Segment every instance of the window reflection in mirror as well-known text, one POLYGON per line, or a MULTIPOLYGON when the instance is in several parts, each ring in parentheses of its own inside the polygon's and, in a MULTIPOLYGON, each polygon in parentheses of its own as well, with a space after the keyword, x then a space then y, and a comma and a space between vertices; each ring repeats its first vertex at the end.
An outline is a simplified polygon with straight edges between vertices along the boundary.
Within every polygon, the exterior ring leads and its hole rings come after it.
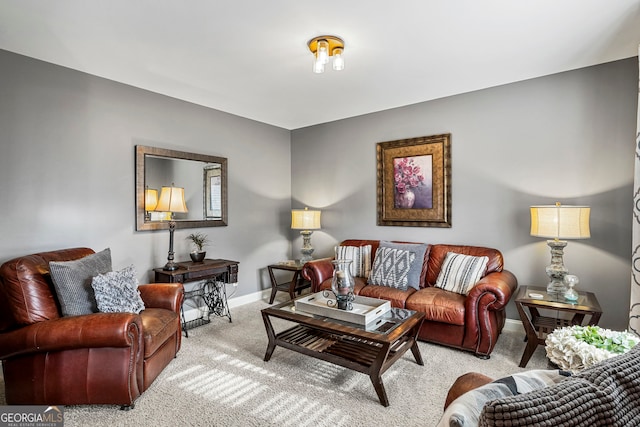
POLYGON ((159 195, 163 186, 179 187, 184 189, 184 197, 188 212, 174 214, 177 228, 189 228, 227 225, 227 215, 226 211, 227 199, 226 171, 227 162, 226 158, 144 146, 136 146, 136 190, 137 230, 163 229, 168 228, 169 213, 153 211, 146 206, 156 190, 159 195))

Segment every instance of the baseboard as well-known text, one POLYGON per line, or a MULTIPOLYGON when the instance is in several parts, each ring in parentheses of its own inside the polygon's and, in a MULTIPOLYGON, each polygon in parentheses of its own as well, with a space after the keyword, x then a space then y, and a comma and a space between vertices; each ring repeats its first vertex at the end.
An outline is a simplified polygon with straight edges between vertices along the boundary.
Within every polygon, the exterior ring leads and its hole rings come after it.
POLYGON ((512 319, 506 319, 506 321, 503 330, 507 331, 520 333, 525 334, 525 331, 521 321, 512 319))

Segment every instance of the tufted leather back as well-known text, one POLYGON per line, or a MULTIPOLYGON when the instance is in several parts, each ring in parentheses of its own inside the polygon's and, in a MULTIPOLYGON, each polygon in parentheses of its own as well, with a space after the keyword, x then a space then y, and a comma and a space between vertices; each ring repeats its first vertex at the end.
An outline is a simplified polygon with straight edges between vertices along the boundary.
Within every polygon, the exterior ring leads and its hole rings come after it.
POLYGON ((59 306, 54 288, 50 277, 49 266, 49 261, 69 261, 78 259, 94 253, 93 249, 85 248, 72 248, 24 256, 5 262, 0 268, 0 332, 43 321, 55 319, 61 317, 59 306))

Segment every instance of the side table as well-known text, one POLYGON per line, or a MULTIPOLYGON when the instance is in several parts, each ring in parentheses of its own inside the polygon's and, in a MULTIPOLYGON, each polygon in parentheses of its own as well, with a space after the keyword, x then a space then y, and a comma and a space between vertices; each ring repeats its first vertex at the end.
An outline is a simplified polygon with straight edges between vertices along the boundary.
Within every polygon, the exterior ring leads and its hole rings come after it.
POLYGON ((179 269, 172 271, 167 271, 162 268, 155 268, 155 281, 162 283, 183 283, 199 281, 200 285, 192 290, 186 291, 181 309, 182 321, 182 328, 188 338, 187 330, 209 323, 211 314, 221 317, 226 316, 232 322, 231 314, 228 306, 226 292, 226 283, 237 283, 238 267, 239 262, 221 259, 206 259, 202 262, 196 263, 190 261, 177 263, 179 269), (205 302, 208 309, 207 315, 187 322, 184 315, 184 301, 189 299, 194 300, 200 298, 205 302))
POLYGON ((582 324, 586 315, 590 315, 587 325, 597 325, 602 314, 602 310, 596 297, 593 293, 589 292, 578 291, 579 297, 576 302, 568 302, 563 296, 549 295, 544 287, 525 286, 520 289, 515 300, 516 307, 526 332, 527 344, 518 367, 525 368, 538 345, 544 345, 547 334, 560 327, 582 324), (556 317, 541 316, 539 310, 556 310, 556 317), (572 314, 571 318, 561 318, 557 316, 562 312, 572 314), (525 307, 528 307, 529 315, 525 312, 525 307), (536 293, 542 296, 531 296, 536 293))
POLYGON ((302 290, 311 286, 311 283, 303 278, 301 274, 304 263, 291 260, 269 265, 268 269, 272 288, 269 303, 272 304, 278 290, 283 291, 287 291, 292 299, 294 299, 296 291, 299 296, 302 290), (274 270, 283 270, 290 271, 294 273, 291 281, 279 284, 274 274, 274 270))

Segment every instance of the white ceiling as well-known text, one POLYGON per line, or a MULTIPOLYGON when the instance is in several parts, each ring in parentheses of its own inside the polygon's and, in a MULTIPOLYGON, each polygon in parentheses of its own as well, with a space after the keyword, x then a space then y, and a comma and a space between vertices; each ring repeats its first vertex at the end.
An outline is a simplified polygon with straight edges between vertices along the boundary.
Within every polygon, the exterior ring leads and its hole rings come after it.
POLYGON ((640 0, 332 0, 316 1, 294 0, 0 0, 0 48, 287 129, 293 129, 616 60, 637 55, 640 41, 640 0), (333 34, 345 39, 345 71, 337 72, 329 69, 323 74, 312 74, 312 57, 305 42, 321 34, 333 34))

